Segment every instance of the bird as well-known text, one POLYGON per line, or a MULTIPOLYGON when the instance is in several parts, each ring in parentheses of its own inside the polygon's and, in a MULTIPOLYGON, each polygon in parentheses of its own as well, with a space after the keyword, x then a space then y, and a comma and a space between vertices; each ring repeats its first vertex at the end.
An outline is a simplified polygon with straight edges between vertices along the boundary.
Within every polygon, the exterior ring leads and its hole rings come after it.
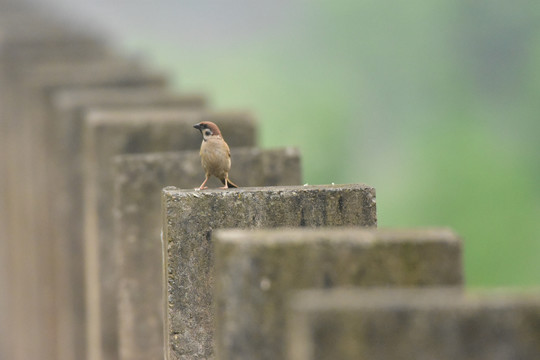
POLYGON ((229 180, 228 176, 231 166, 230 148, 223 138, 221 132, 215 123, 208 121, 203 121, 192 126, 201 132, 203 138, 200 150, 201 162, 203 168, 205 172, 205 179, 198 189, 199 190, 207 189, 206 183, 212 175, 216 177, 225 185, 219 189, 237 188, 238 186, 229 180))

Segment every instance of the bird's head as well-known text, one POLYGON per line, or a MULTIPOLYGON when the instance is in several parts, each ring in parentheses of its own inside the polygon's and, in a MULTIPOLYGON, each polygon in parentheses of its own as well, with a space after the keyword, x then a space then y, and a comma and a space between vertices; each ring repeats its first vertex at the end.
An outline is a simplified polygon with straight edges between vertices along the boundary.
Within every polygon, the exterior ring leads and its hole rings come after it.
POLYGON ((221 137, 221 133, 218 127, 215 123, 207 121, 204 121, 194 125, 193 127, 201 132, 204 141, 213 136, 217 136, 221 137))

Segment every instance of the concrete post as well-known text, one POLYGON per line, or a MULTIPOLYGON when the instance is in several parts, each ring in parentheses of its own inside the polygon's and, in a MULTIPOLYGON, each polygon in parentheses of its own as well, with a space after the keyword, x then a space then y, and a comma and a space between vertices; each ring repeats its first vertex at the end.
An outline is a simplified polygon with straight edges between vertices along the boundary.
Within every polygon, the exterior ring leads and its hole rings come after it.
POLYGON ((531 360, 540 358, 540 292, 525 293, 492 291, 465 294, 455 289, 433 289, 358 289, 322 291, 318 290, 305 290, 292 297, 288 328, 289 350, 289 359, 302 360, 342 359, 403 360, 409 359, 468 360, 518 359, 531 360))
POLYGON ((217 190, 196 191, 171 188, 164 189, 162 197, 163 225, 163 244, 165 295, 165 349, 167 359, 207 359, 213 356, 214 321, 213 296, 214 276, 213 272, 214 260, 212 238, 212 231, 223 228, 262 228, 283 227, 357 226, 370 227, 376 226, 375 189, 366 185, 348 185, 344 186, 305 186, 231 189, 227 191, 217 190))
MULTIPOLYGON (((27 4, 26 7, 9 7, 8 11, 0 10, 0 113, 0 163, 2 163, 0 170, 0 215, 5 223, 3 227, 6 248, 5 253, 8 259, 4 264, 9 270, 9 280, 3 296, 9 296, 9 334, 12 340, 8 341, 11 353, 5 357, 12 359, 62 359, 61 350, 56 342, 54 327, 55 319, 50 311, 51 297, 55 295, 48 286, 40 287, 44 283, 50 284, 51 274, 38 265, 41 259, 40 251, 28 239, 29 233, 36 229, 36 220, 29 216, 35 208, 35 197, 24 197, 35 188, 29 185, 29 179, 43 178, 43 174, 27 162, 29 150, 34 144, 33 138, 22 136, 22 129, 27 129, 35 124, 33 117, 23 120, 27 98, 23 94, 21 87, 24 75, 46 62, 104 58, 110 52, 101 41, 79 29, 75 31, 59 23, 56 19, 39 12, 27 4)), ((39 154, 44 153, 44 149, 39 148, 39 154)), ((35 231, 40 236, 44 234, 39 231, 35 231)))
POLYGON ((286 336, 283 330, 286 326, 286 299, 291 290, 312 288, 325 289, 350 286, 406 286, 461 285, 463 281, 461 250, 461 241, 452 231, 442 229, 405 230, 317 229, 281 229, 252 231, 238 230, 226 230, 216 233, 214 238, 216 262, 215 270, 216 336, 216 351, 219 359, 285 359, 286 336))
POLYGON ((55 90, 64 87, 91 86, 133 86, 137 84, 161 84, 164 80, 161 75, 145 72, 139 65, 118 60, 113 61, 109 60, 100 61, 52 63, 29 69, 21 77, 22 81, 18 84, 20 92, 20 118, 11 135, 14 147, 13 153, 18 152, 16 178, 16 187, 10 194, 17 205, 13 226, 23 229, 16 241, 18 252, 25 264, 26 283, 30 293, 25 301, 31 302, 26 309, 35 309, 32 320, 36 331, 35 337, 44 342, 43 349, 52 346, 57 347, 53 354, 42 357, 58 359, 65 348, 56 344, 58 337, 56 332, 59 326, 56 287, 54 233, 52 229, 51 187, 57 186, 52 181, 52 158, 51 143, 53 131, 49 98, 55 90))
POLYGON ((59 344, 66 359, 83 359, 86 355, 86 324, 83 237, 83 183, 82 132, 85 113, 95 107, 111 109, 128 107, 133 110, 151 107, 194 110, 204 108, 206 100, 200 95, 182 95, 172 94, 161 86, 143 86, 131 88, 119 87, 81 88, 61 90, 54 93, 51 100, 53 113, 51 117, 53 130, 52 139, 51 179, 51 184, 49 193, 54 210, 52 214, 56 283, 59 344))
MULTIPOLYGON (((161 228, 160 194, 163 187, 173 185, 183 188, 191 188, 198 187, 205 177, 198 150, 173 153, 163 153, 117 156, 114 162, 115 212, 115 235, 112 241, 119 243, 119 271, 120 275, 118 299, 119 337, 120 359, 125 360, 163 359, 163 299, 162 273, 163 269, 160 232, 161 228)), ((301 184, 300 156, 298 150, 291 148, 264 150, 253 148, 231 148, 232 161, 231 178, 240 186, 295 185, 301 184)), ((216 178, 209 182, 210 187, 223 186, 216 178)))
POLYGON ((157 110, 128 109, 128 110, 90 111, 87 115, 83 131, 84 146, 83 161, 85 165, 84 188, 84 213, 86 284, 89 360, 115 359, 117 355, 117 298, 118 278, 116 263, 119 244, 114 239, 112 212, 114 192, 111 161, 115 155, 193 149, 199 148, 202 139, 192 125, 204 119, 211 118, 217 121, 225 137, 231 146, 239 145, 252 146, 255 140, 255 123, 249 114, 242 113, 218 114, 204 114, 199 111, 157 110))

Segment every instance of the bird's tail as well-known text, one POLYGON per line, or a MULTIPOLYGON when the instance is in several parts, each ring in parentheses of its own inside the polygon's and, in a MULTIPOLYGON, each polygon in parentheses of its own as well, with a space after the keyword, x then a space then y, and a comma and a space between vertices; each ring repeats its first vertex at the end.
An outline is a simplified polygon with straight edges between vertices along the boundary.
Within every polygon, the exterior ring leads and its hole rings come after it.
MULTIPOLYGON (((239 187, 228 179, 227 180, 227 187, 230 188, 237 188, 239 187)), ((220 181, 225 185, 225 180, 220 181)))

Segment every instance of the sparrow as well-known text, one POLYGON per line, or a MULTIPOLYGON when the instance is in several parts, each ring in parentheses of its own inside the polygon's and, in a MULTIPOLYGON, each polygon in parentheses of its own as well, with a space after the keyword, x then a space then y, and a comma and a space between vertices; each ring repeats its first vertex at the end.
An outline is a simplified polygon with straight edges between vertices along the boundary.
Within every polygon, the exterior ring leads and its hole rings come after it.
POLYGON ((219 189, 235 188, 239 187, 229 180, 228 176, 231 166, 230 148, 223 138, 219 129, 215 123, 207 121, 204 121, 192 126, 201 132, 203 139, 200 150, 201 162, 205 172, 205 180, 198 189, 200 190, 208 188, 205 186, 211 175, 217 177, 225 185, 219 189))

